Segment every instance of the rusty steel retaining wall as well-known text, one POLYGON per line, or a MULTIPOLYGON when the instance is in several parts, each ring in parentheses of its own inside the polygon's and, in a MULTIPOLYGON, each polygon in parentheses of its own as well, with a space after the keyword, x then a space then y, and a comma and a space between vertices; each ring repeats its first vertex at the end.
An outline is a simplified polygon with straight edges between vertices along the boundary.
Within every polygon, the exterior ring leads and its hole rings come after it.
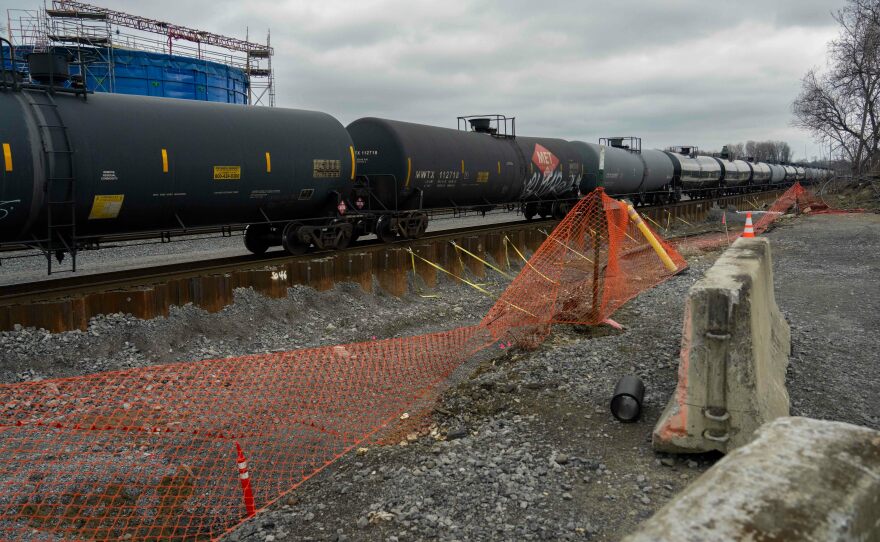
POLYGON ((144 319, 167 316, 172 305, 180 306, 190 303, 215 313, 233 302, 235 288, 249 288, 272 298, 286 298, 288 288, 295 285, 306 285, 321 291, 330 289, 338 282, 356 282, 366 291, 372 291, 376 286, 395 296, 403 296, 409 290, 409 275, 414 269, 428 289, 436 285, 438 270, 416 258, 414 263, 408 249, 457 275, 461 275, 464 267, 477 278, 485 275, 485 264, 456 250, 450 241, 485 259, 487 255, 504 268, 520 259, 504 238, 523 253, 536 249, 546 237, 541 230, 549 231, 553 224, 517 225, 504 232, 494 231, 483 234, 418 240, 410 244, 380 245, 320 256, 291 257, 282 262, 269 265, 254 262, 226 272, 156 279, 143 279, 141 284, 133 283, 121 288, 93 291, 51 299, 37 300, 0 306, 0 330, 11 330, 17 324, 42 328, 55 332, 87 328, 89 319, 99 314, 126 313, 144 319))
MULTIPOLYGON (((450 241, 483 258, 488 255, 500 268, 509 269, 511 263, 518 267, 519 256, 506 244, 505 237, 523 254, 538 248, 553 225, 543 222, 492 226, 477 234, 438 236, 402 244, 369 246, 328 254, 294 257, 268 264, 257 261, 239 265, 228 271, 183 273, 174 277, 136 279, 122 287, 94 288, 73 294, 50 296, 3 304, 0 300, 0 331, 13 329, 16 324, 58 332, 76 329, 85 330, 91 318, 100 314, 127 313, 144 320, 168 315, 171 305, 181 306, 191 303, 210 312, 216 312, 233 302, 235 289, 249 287, 271 298, 286 298, 288 287, 305 284, 320 291, 331 289, 337 282, 356 282, 367 292, 376 286, 393 295, 403 296, 409 289, 408 274, 414 269, 427 288, 436 286, 438 270, 407 253, 409 246, 418 255, 460 276, 464 267, 476 277, 485 275, 485 264, 456 250, 450 241)), ((640 208, 640 213, 663 227, 704 221, 714 202, 708 200, 697 200, 660 207, 640 208)), ((752 195, 728 196, 716 199, 717 205, 750 208, 776 198, 779 192, 766 192, 752 195)))

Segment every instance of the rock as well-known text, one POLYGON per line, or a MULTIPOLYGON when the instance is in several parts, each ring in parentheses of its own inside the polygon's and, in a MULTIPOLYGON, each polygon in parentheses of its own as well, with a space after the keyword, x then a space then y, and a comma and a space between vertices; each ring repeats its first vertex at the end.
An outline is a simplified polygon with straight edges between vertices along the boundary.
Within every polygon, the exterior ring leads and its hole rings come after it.
POLYGON ((467 428, 461 425, 451 427, 448 431, 447 430, 446 439, 450 441, 460 439, 465 437, 469 435, 467 428))
POLYGON ((674 459, 670 457, 665 457, 667 458, 662 458, 660 461, 662 465, 669 467, 671 467, 675 466, 675 461, 674 459))
POLYGON ((554 459, 556 463, 560 465, 564 465, 568 463, 569 461, 569 457, 565 454, 558 454, 554 459))

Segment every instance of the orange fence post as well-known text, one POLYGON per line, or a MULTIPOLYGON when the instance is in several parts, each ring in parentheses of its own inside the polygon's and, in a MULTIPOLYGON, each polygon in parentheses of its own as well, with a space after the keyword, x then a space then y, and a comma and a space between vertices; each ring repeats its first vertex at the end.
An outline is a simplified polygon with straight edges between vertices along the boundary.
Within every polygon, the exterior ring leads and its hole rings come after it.
POLYGON ((240 445, 236 441, 237 457, 237 461, 239 473, 239 477, 241 484, 246 512, 247 517, 252 517, 256 514, 255 501, 252 491, 247 462, 240 445))

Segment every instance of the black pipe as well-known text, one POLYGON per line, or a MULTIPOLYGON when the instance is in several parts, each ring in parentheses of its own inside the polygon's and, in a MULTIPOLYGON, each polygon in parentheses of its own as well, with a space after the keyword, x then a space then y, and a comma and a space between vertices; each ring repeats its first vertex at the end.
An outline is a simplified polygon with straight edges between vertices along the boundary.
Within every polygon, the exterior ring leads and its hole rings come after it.
POLYGON ((611 411, 615 418, 622 422, 634 422, 639 418, 645 390, 643 382, 637 377, 630 375, 626 375, 617 382, 610 405, 611 411))

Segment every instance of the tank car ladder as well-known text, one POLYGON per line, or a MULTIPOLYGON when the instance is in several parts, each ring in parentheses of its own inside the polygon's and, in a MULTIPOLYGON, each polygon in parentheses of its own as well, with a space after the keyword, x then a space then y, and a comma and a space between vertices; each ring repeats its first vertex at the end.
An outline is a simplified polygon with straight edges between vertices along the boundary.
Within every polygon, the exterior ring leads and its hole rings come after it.
POLYGON ((56 257, 60 264, 65 251, 70 254, 71 268, 63 272, 75 272, 77 252, 76 233, 76 204, 74 151, 70 143, 68 131, 60 116, 57 104, 49 91, 40 93, 30 93, 30 103, 39 122, 38 126, 46 167, 46 183, 43 188, 46 195, 47 236, 43 250, 47 258, 48 274, 52 274, 52 257, 56 257), (38 96, 45 97, 45 102, 40 102, 38 96))

